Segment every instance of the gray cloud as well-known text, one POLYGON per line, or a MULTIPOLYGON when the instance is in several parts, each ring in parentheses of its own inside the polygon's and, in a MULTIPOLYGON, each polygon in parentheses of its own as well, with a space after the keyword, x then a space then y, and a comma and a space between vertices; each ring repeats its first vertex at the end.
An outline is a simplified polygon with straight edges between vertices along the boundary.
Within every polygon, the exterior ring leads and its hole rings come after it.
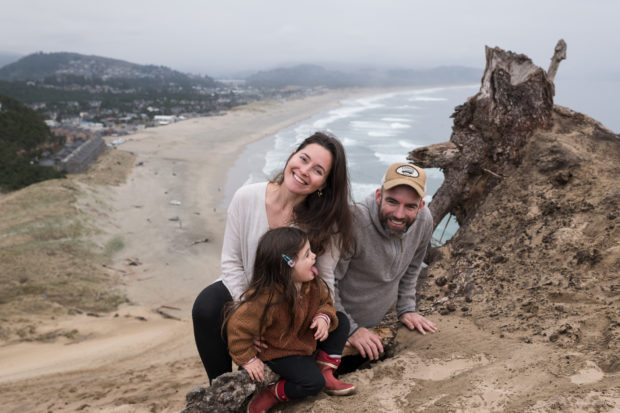
POLYGON ((335 1, 229 0, 220 2, 191 0, 167 1, 130 1, 110 0, 103 2, 23 0, 4 5, 0 25, 3 51, 26 54, 38 51, 69 51, 123 59, 139 63, 161 64, 180 70, 210 74, 247 69, 258 70, 288 63, 323 62, 338 64, 370 64, 392 66, 428 66, 444 64, 484 65, 484 45, 495 46, 527 54, 539 65, 546 67, 557 39, 564 38, 568 44, 568 58, 563 67, 568 73, 605 65, 618 69, 618 56, 605 54, 616 48, 619 38, 615 20, 620 13, 620 4, 613 1, 599 1, 588 4, 574 0, 557 1, 524 0, 519 2, 487 1, 411 1, 403 0, 381 1, 347 0, 335 1))

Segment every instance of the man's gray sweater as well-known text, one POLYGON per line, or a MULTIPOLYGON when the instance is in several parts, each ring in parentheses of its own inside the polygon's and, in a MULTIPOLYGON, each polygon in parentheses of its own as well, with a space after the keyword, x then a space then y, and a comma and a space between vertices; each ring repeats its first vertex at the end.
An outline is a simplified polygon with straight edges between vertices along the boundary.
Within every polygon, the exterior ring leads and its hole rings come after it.
POLYGON ((374 193, 353 207, 356 251, 350 259, 340 259, 335 271, 335 300, 336 308, 348 316, 351 326, 350 335, 360 327, 372 327, 378 325, 395 303, 398 317, 407 312, 416 312, 416 286, 423 259, 433 231, 432 215, 426 206, 420 210, 414 222, 403 235, 394 235, 384 229, 379 219, 379 207, 374 193))

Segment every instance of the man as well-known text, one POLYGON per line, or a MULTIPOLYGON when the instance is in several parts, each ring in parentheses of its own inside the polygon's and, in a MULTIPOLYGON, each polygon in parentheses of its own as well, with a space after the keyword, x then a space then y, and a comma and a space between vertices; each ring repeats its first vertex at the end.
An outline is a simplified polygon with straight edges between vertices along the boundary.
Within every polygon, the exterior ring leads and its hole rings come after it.
POLYGON ((433 219, 424 201, 426 181, 426 174, 423 169, 408 163, 396 163, 389 167, 384 177, 381 188, 354 207, 356 248, 352 256, 340 260, 335 271, 335 301, 337 309, 349 317, 351 328, 347 344, 356 347, 362 356, 375 361, 383 351, 380 337, 367 329, 377 325, 392 308, 395 302, 398 319, 411 330, 417 329, 422 335, 436 330, 435 324, 416 312, 416 286, 423 259, 433 231, 433 219))

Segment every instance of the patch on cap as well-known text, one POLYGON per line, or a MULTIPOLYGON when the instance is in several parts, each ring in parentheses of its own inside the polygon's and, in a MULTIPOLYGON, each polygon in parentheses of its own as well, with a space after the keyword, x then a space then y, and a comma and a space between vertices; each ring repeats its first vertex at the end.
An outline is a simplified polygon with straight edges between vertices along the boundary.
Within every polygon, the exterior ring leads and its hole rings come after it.
POLYGON ((419 173, 417 169, 412 166, 408 165, 402 165, 395 170, 395 172, 401 175, 413 178, 415 178, 419 177, 419 173))

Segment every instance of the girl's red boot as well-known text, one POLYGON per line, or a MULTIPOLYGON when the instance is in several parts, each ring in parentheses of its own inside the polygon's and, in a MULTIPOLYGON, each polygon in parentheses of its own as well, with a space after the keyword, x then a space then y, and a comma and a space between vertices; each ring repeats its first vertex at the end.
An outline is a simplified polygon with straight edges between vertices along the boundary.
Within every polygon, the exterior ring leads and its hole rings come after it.
POLYGON ((279 402, 289 401, 290 399, 284 394, 284 386, 285 380, 281 380, 270 387, 264 389, 252 398, 249 404, 248 403, 247 413, 266 413, 279 402))
POLYGON ((355 385, 341 382, 335 378, 333 374, 340 364, 341 360, 340 358, 331 357, 325 352, 320 349, 316 356, 316 361, 325 380, 325 392, 329 394, 342 396, 354 393, 355 389, 355 385))

